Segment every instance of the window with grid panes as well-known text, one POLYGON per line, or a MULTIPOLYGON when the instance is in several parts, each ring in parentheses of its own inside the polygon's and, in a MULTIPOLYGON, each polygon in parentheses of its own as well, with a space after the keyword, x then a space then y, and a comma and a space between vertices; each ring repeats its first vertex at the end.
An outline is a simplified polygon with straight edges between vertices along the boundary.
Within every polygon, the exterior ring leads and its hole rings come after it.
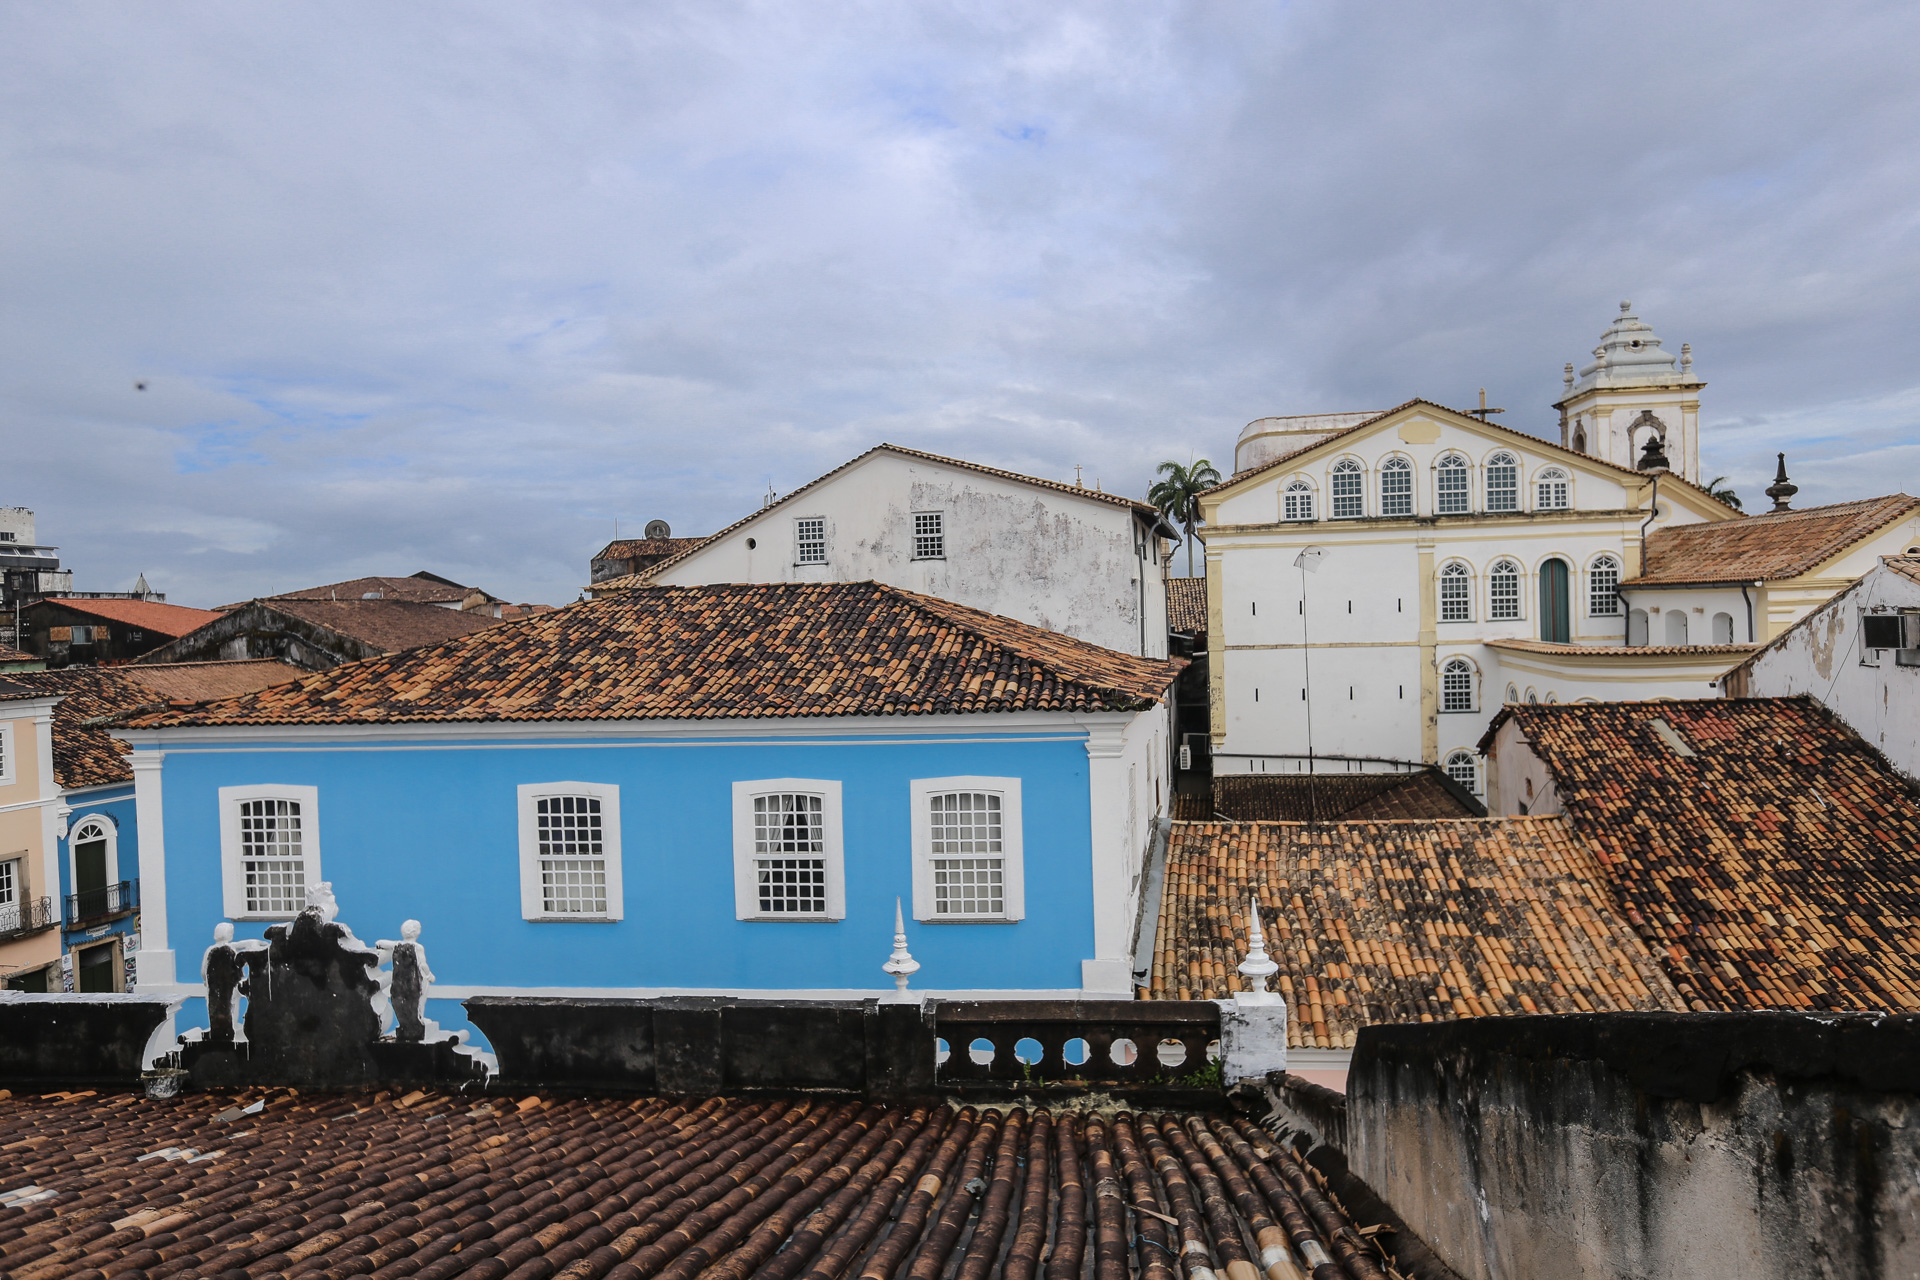
POLYGON ((1519 465, 1514 455, 1500 451, 1488 460, 1486 471, 1487 510, 1493 512, 1519 511, 1519 465))
POLYGON ((827 912, 827 870, 822 799, 819 795, 782 793, 754 797, 754 863, 759 912, 770 915, 818 915, 827 912))
POLYGON ((1536 510, 1560 510, 1569 508, 1570 482, 1567 472, 1555 467, 1548 467, 1538 474, 1536 485, 1536 510))
POLYGON ((1287 485, 1283 494, 1283 519, 1289 521, 1312 521, 1314 517, 1314 494, 1311 484, 1303 480, 1294 480, 1287 485))
POLYGON ((914 533, 913 558, 919 560, 944 558, 944 518, 941 512, 914 513, 914 533))
POLYGON ((1463 659, 1455 658, 1446 663, 1442 669, 1441 684, 1441 710, 1445 712, 1469 712, 1474 710, 1473 688, 1474 670, 1470 663, 1463 659))
POLYGON ((1460 514, 1469 512, 1469 470, 1465 459, 1457 454, 1449 454, 1440 460, 1436 469, 1436 514, 1460 514))
POLYGON ((1489 617, 1493 620, 1516 620, 1521 617, 1520 568, 1513 560, 1503 559, 1495 563, 1489 571, 1489 617))
POLYGON ((1463 622, 1472 620, 1471 599, 1471 577, 1466 567, 1458 562, 1451 562, 1442 569, 1439 580, 1440 620, 1444 622, 1463 622))
POLYGON ((1364 473, 1359 463, 1350 458, 1339 460, 1332 469, 1331 484, 1332 517, 1336 519, 1361 518, 1364 514, 1364 473))
POLYGON ((1470 792, 1478 793, 1478 762, 1474 753, 1462 750, 1453 752, 1448 755, 1444 767, 1448 776, 1470 792))
POLYGON ((536 803, 536 822, 542 908, 553 915, 603 915, 607 913, 607 873, 601 799, 590 796, 561 795, 539 797, 536 803))
POLYGON ((20 860, 0 860, 0 933, 8 932, 18 928, 21 922, 20 897, 20 860))
POLYGON ((824 516, 798 519, 795 523, 796 535, 796 562, 802 564, 826 563, 827 558, 824 516))
POLYGON ((1618 591, 1620 579, 1620 563, 1611 555, 1602 555, 1593 562, 1589 571, 1590 601, 1590 613, 1595 616, 1619 616, 1622 607, 1618 591))
POLYGON ((1381 474, 1381 514, 1385 516, 1408 516, 1414 513, 1413 494, 1413 473, 1411 465, 1405 458, 1391 457, 1383 464, 1381 474))
POLYGON ((1000 796, 987 793, 959 792, 931 796, 931 867, 936 915, 967 916, 1004 914, 1004 852, 1000 796))
POLYGON ((304 908, 306 885, 300 802, 286 799, 259 799, 240 802, 241 871, 247 912, 294 915, 304 908))

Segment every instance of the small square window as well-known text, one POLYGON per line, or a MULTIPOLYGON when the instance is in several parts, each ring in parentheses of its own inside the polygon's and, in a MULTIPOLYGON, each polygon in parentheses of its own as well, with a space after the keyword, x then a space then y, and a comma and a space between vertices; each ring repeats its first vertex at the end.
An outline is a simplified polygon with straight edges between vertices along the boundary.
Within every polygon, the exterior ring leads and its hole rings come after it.
POLYGON ((623 917, 619 788, 612 784, 562 782, 519 786, 522 917, 542 921, 617 921, 623 917))
POLYGON ((843 852, 840 781, 790 778, 733 783, 735 918, 765 921, 829 921, 844 918, 843 852))
POLYGON ((232 919, 289 919, 305 908, 307 890, 321 882, 316 788, 300 786, 249 786, 219 788, 221 827, 224 914, 232 919))
POLYGON ((915 780, 911 787, 914 805, 915 917, 926 922, 1013 921, 1024 916, 1020 793, 1019 778, 961 778, 915 780))
POLYGON ((799 518, 795 523, 796 535, 796 562, 800 564, 824 564, 827 560, 825 522, 824 517, 799 518))
POLYGON ((1862 614, 1862 646, 1869 649, 1896 649, 1901 647, 1902 634, 1901 619, 1898 615, 1870 615, 1862 614))
POLYGON ((914 514, 914 535, 913 558, 917 560, 944 559, 944 518, 942 512, 924 512, 914 514))

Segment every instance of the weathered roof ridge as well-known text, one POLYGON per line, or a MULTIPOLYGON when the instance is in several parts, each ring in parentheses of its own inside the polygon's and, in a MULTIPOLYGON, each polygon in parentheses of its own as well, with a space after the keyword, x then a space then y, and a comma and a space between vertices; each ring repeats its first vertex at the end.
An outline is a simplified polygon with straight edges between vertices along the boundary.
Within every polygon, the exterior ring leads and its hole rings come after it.
POLYGON ((595 591, 627 589, 648 584, 648 580, 699 551, 708 543, 714 542, 798 497, 876 454, 885 451, 1078 496, 1127 507, 1141 514, 1160 516, 1159 510, 1150 504, 1121 495, 1026 475, 894 444, 882 442, 708 536, 694 546, 686 548, 640 571, 591 585, 588 589, 595 591))
POLYGON ((1623 586, 1763 581, 1798 576, 1920 509, 1920 498, 1898 493, 1816 507, 1756 514, 1741 522, 1710 522, 1661 528, 1649 535, 1645 569, 1623 586))

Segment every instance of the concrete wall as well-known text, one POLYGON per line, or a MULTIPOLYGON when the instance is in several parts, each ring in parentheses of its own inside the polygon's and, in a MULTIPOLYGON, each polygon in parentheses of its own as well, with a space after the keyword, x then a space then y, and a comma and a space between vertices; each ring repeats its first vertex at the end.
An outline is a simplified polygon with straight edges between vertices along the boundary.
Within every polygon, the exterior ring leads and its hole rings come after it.
POLYGON ((1915 1125, 1920 1077, 1920 1018, 1753 1013, 1568 1015, 1369 1027, 1358 1038, 1348 1092, 1351 1165, 1447 1263, 1469 1279, 1755 1280, 1920 1275, 1920 1125, 1915 1125))
POLYGON ((1862 647, 1860 619, 1863 613, 1892 614, 1920 609, 1920 584, 1877 565, 1856 587, 1836 597, 1752 660, 1730 691, 1739 696, 1786 696, 1811 693, 1909 777, 1920 778, 1920 667, 1899 666, 1892 651, 1867 650, 1862 647))
POLYGON ((1046 628, 1125 653, 1167 656, 1164 540, 1147 534, 1133 509, 1112 503, 883 450, 710 542, 654 579, 665 586, 733 582, 880 581, 1046 628), (915 512, 939 512, 944 515, 945 557, 940 559, 913 559, 915 512), (825 564, 796 564, 795 521, 815 517, 826 520, 827 560, 825 564))

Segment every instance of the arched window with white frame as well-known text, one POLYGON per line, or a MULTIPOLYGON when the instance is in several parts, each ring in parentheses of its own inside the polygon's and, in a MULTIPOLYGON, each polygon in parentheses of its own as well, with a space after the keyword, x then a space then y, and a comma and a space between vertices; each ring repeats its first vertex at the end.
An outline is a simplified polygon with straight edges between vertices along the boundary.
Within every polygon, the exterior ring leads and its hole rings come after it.
POLYGON ((1619 616, 1623 610, 1618 591, 1621 572, 1620 560, 1609 554, 1602 554, 1592 561, 1589 568, 1589 613, 1594 616, 1619 616))
POLYGON ((117 862, 117 829, 106 815, 92 814, 75 822, 68 838, 70 880, 74 897, 69 922, 89 921, 126 911, 131 908, 127 885, 120 882, 117 862))
POLYGON ((1315 520, 1314 505, 1314 492, 1312 484, 1304 479, 1293 479, 1283 489, 1283 519, 1287 521, 1311 521, 1315 520))
POLYGON ((1514 512, 1520 510, 1519 489, 1519 462, 1514 454, 1501 450, 1488 457, 1485 470, 1486 508, 1489 512, 1514 512))
POLYGON ((1469 467, 1466 459, 1458 453, 1448 453, 1439 459, 1435 468, 1435 514, 1464 514, 1470 512, 1469 481, 1469 467))
POLYGON ((1364 472, 1360 463, 1353 458, 1343 458, 1334 464, 1331 474, 1331 487, 1332 519, 1360 518, 1364 516, 1364 472))
POLYGON ((1522 616, 1521 566, 1511 558, 1503 558, 1493 563, 1488 572, 1489 620, 1519 620, 1522 616))
POLYGON ((1567 510, 1570 505, 1570 476, 1564 469, 1556 466, 1550 466, 1541 470, 1536 477, 1535 510, 1567 510))
POLYGON ((1386 516, 1410 516, 1414 514, 1413 488, 1413 467, 1406 458, 1397 455, 1386 459, 1381 468, 1381 515, 1386 516))
POLYGON ((1450 752, 1445 759, 1443 768, 1447 776, 1471 793, 1478 795, 1480 790, 1479 778, 1480 774, 1478 758, 1473 751, 1461 749, 1450 752))
POLYGON ((1451 561, 1442 568, 1439 575, 1439 615, 1442 622, 1472 622, 1471 575, 1466 565, 1458 561, 1451 561))
POLYGON ((1448 660, 1441 668, 1441 712, 1471 712, 1476 710, 1476 672, 1471 662, 1464 658, 1456 657, 1448 660))

